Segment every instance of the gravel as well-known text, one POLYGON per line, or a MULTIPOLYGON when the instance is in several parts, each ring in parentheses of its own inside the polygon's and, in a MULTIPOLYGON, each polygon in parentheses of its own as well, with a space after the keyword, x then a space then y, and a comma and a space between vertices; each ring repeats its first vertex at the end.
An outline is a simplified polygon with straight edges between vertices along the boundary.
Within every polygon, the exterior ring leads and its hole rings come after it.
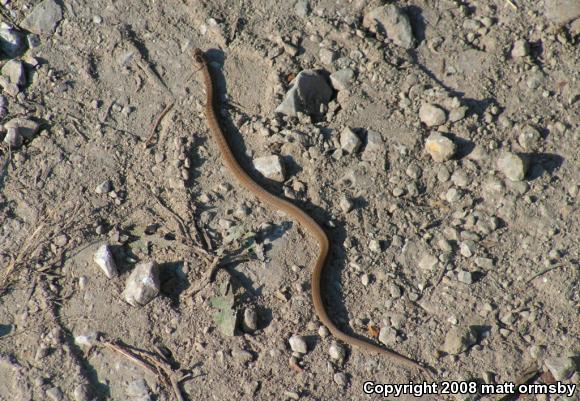
POLYGON ((509 180, 514 181, 519 181, 523 180, 526 174, 527 170, 527 164, 525 160, 520 156, 514 153, 509 152, 505 152, 498 158, 497 163, 498 168, 509 180))
POLYGON ((437 133, 432 133, 427 139, 425 144, 425 148, 426 152, 430 155, 435 162, 443 162, 451 159, 456 151, 456 146, 453 141, 448 138, 437 133))
POLYGON ((419 115, 420 121, 424 123, 428 127, 433 127, 441 125, 446 122, 446 115, 445 111, 441 108, 435 105, 427 103, 424 103, 419 110, 419 115))
POLYGON ((159 267, 154 261, 138 263, 128 277, 126 283, 122 296, 126 302, 133 306, 144 306, 152 300, 158 295, 160 289, 159 274, 159 267))
POLYGON ((341 149, 348 154, 352 154, 356 152, 360 147, 362 142, 358 136, 350 127, 345 127, 341 133, 340 137, 340 141, 341 149))
POLYGON ((307 344, 304 338, 304 337, 297 335, 293 335, 288 340, 291 350, 300 354, 306 354, 308 350, 307 344))
POLYGON ((453 355, 457 355, 467 350, 477 342, 477 339, 471 327, 458 326, 451 329, 447 334, 445 338, 445 341, 442 347, 442 351, 446 352, 448 354, 453 355))
POLYGON ((54 0, 43 0, 42 2, 36 5, 33 9, 24 19, 20 24, 20 27, 36 34, 49 34, 53 33, 56 27, 63 17, 61 6, 54 0))
POLYGON ((259 157, 253 160, 254 167, 265 177, 272 180, 279 182, 283 182, 285 179, 285 170, 284 166, 283 161, 280 156, 276 155, 271 155, 267 156, 259 157))
POLYGON ((299 73, 294 80, 292 86, 288 91, 283 102, 276 108, 276 112, 291 116, 295 116, 300 112, 310 115, 317 115, 320 113, 321 105, 326 105, 332 97, 333 91, 323 75, 313 70, 304 70, 299 73))
POLYGON ((406 49, 410 49, 414 47, 415 42, 409 17, 405 13, 401 8, 393 4, 389 4, 374 9, 366 14, 363 19, 363 26, 373 32, 383 34, 395 44, 406 49))

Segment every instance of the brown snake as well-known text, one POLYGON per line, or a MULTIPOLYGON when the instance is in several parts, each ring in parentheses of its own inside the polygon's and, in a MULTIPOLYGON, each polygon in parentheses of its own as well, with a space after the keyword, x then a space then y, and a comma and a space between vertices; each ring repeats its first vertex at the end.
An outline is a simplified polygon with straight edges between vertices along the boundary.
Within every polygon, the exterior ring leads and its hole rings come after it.
POLYGON ((272 209, 284 212, 300 223, 316 240, 319 246, 319 253, 313 265, 311 284, 312 299, 315 311, 321 322, 326 326, 333 336, 345 343, 363 350, 381 354, 396 363, 407 368, 417 369, 431 377, 431 372, 419 363, 409 358, 365 341, 348 335, 340 330, 331 320, 323 304, 321 290, 321 278, 329 250, 330 243, 326 234, 320 226, 305 212, 293 204, 272 194, 257 184, 241 166, 236 159, 226 140, 215 111, 213 83, 207 61, 202 50, 194 49, 194 59, 203 74, 207 98, 205 108, 205 115, 210 132, 218 147, 223 161, 227 168, 243 187, 272 209))

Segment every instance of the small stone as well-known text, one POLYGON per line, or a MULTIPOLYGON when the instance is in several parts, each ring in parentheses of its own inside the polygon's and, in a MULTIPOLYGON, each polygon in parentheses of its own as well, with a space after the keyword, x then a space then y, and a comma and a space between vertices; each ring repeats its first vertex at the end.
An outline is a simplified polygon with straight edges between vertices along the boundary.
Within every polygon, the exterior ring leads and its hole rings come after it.
POLYGON ((243 364, 250 362, 254 359, 253 354, 248 351, 237 348, 232 349, 232 355, 234 359, 243 364))
POLYGON ((93 258, 95 262, 101 269, 105 274, 107 278, 112 279, 118 275, 118 270, 115 262, 110 248, 108 244, 104 244, 99 247, 95 253, 93 258))
POLYGON ((429 253, 425 253, 420 259, 418 264, 421 269, 426 270, 430 270, 434 269, 437 265, 438 261, 437 257, 429 253))
POLYGON ((370 276, 367 274, 363 274, 361 277, 361 282, 363 285, 364 286, 368 286, 370 282, 370 276))
POLYGON ((437 133, 432 133, 427 139, 425 145, 425 149, 430 155, 435 162, 443 162, 451 159, 451 158, 455 153, 456 147, 453 141, 448 138, 437 133))
POLYGON ((324 64, 327 65, 331 65, 337 58, 337 53, 334 51, 330 49, 325 48, 321 48, 319 52, 320 61, 324 64))
POLYGON ((45 393, 47 397, 54 401, 62 401, 64 396, 60 388, 56 387, 52 387, 52 388, 47 389, 45 393))
POLYGON ((474 260, 475 264, 479 267, 483 269, 490 270, 494 267, 493 260, 493 259, 481 257, 476 257, 474 260))
POLYGON ((13 58, 17 57, 22 53, 23 53, 26 47, 25 44, 24 35, 12 27, 8 24, 4 22, 0 22, 0 48, 9 58, 13 58))
POLYGON ((344 388, 345 387, 348 385, 348 379, 346 374, 342 372, 338 372, 334 374, 333 379, 336 384, 344 388))
POLYGON ((8 60, 4 65, 1 70, 1 74, 7 78, 9 82, 18 86, 23 86, 26 82, 24 67, 22 62, 18 60, 8 60))
POLYGON ((397 340, 397 332, 394 328, 385 326, 382 326, 379 332, 379 338, 378 336, 379 341, 389 347, 395 344, 397 340))
POLYGON ((353 132, 351 128, 347 127, 341 132, 340 139, 340 143, 342 150, 349 154, 355 153, 359 148, 361 144, 360 138, 353 132))
POLYGON ((141 378, 129 383, 125 389, 126 395, 137 400, 142 401, 151 401, 151 392, 149 387, 145 379, 141 378))
POLYGON ((61 247, 65 246, 68 242, 68 237, 66 234, 62 234, 55 237, 55 238, 53 242, 57 247, 61 247))
POLYGON ((339 91, 344 90, 348 90, 353 82, 355 75, 353 69, 345 68, 347 69, 342 69, 330 75, 331 84, 335 90, 339 91))
POLYGON ((580 17, 580 3, 576 0, 544 0, 545 13, 544 14, 546 18, 558 25, 563 25, 567 23, 580 17))
POLYGON ((309 8, 308 0, 298 0, 295 5, 294 8, 296 15, 303 17, 307 16, 309 8))
POLYGON ((95 192, 98 194, 106 194, 112 191, 113 188, 110 180, 105 180, 100 184, 95 187, 95 192))
POLYGON ((459 326, 451 329, 447 334, 443 345, 442 350, 448 354, 453 355, 457 355, 465 351, 475 344, 477 340, 475 335, 470 327, 463 327, 459 326))
POLYGON ((154 262, 143 262, 138 264, 137 264, 127 279, 125 289, 122 294, 122 295, 126 302, 133 306, 143 306, 150 302, 154 298, 158 295, 160 286, 159 277, 159 270, 158 265, 154 262))
POLYGON ((508 152, 505 152, 498 158, 497 163, 498 168, 509 180, 514 181, 519 181, 523 180, 526 174, 527 168, 527 163, 523 158, 516 154, 508 152))
POLYGON ((61 6, 54 0, 44 0, 34 7, 32 11, 28 14, 20 24, 20 27, 36 34, 49 34, 53 33, 58 23, 62 20, 63 16, 61 6))
POLYGON ((84 335, 78 335, 74 337, 74 341, 77 346, 82 347, 89 348, 95 346, 97 342, 98 338, 98 333, 96 332, 91 332, 84 335))
POLYGON ((316 115, 320 114, 321 105, 328 103, 332 97, 333 91, 331 87, 327 82, 324 76, 313 70, 305 70, 300 72, 292 82, 292 86, 287 92, 283 102, 274 110, 279 113, 291 116, 296 116, 299 111, 309 115, 316 115))
POLYGON ((468 257, 472 257, 475 252, 476 248, 474 241, 467 240, 460 243, 460 254, 465 257, 470 258, 468 257))
POLYGON ((344 213, 348 213, 353 209, 354 205, 352 201, 344 195, 342 195, 339 204, 340 208, 342 209, 344 213))
POLYGON ((363 26, 373 32, 384 34, 398 46, 408 49, 413 48, 415 42, 409 17, 404 12, 401 8, 393 4, 389 4, 374 9, 366 14, 363 19, 363 26))
POLYGON ((459 270, 457 274, 457 280, 460 282, 467 284, 471 284, 474 282, 472 273, 464 270, 459 270))
POLYGON ((445 165, 441 165, 437 170, 437 179, 441 182, 447 182, 450 178, 450 174, 449 170, 445 165))
POLYGON ((516 316, 512 312, 508 312, 504 314, 504 315, 500 317, 500 321, 504 324, 508 326, 513 324, 516 320, 516 316))
POLYGON ((391 297, 397 299, 401 297, 402 295, 402 291, 400 287, 398 285, 394 284, 390 284, 389 287, 389 292, 391 297))
POLYGON ((416 163, 412 163, 408 165, 406 170, 405 171, 406 175, 415 180, 420 178, 422 174, 422 171, 420 167, 416 163))
POLYGON ((6 134, 4 138, 4 142, 14 149, 18 149, 22 146, 24 139, 17 129, 15 128, 8 128, 6 134))
POLYGON ((449 113, 448 120, 451 122, 456 122, 462 120, 465 116, 466 113, 468 109, 466 106, 456 108, 452 109, 449 113))
POLYGON ((288 340, 291 350, 300 354, 306 354, 308 349, 307 346, 305 339, 301 336, 297 335, 294 335, 288 340))
POLYGON ((12 128, 16 128, 22 137, 28 140, 32 140, 39 130, 40 124, 35 121, 28 119, 18 117, 20 118, 15 118, 10 120, 3 125, 7 129, 12 128))
POLYGON ((326 326, 321 325, 318 330, 318 334, 321 338, 325 338, 329 336, 330 334, 329 330, 326 327, 326 326))
POLYGON ((256 310, 253 308, 246 308, 244 311, 242 324, 243 326, 244 331, 249 332, 247 333, 252 333, 258 329, 258 316, 256 310))
POLYGON ((511 53, 512 58, 519 58, 527 56, 529 53, 530 47, 529 49, 529 44, 526 40, 522 39, 515 41, 512 48, 511 53))
POLYGON ((40 37, 38 35, 34 34, 29 34, 31 35, 27 35, 27 37, 28 47, 32 49, 39 47, 41 43, 40 37))
POLYGON ((279 182, 283 182, 285 179, 285 170, 282 159, 277 155, 273 155, 269 156, 265 156, 253 159, 254 166, 263 176, 269 179, 279 182))
POLYGON ((451 181, 457 186, 462 188, 468 186, 470 182, 470 181, 465 171, 461 170, 457 170, 452 174, 451 179, 451 181))
POLYGON ((525 126, 521 128, 521 131, 518 137, 518 142, 523 149, 528 150, 536 150, 541 139, 540 133, 533 127, 529 125, 525 125, 525 126))
POLYGON ((88 385, 86 384, 80 384, 74 388, 73 394, 75 401, 89 401, 90 399, 90 389, 88 385))
POLYGON ((547 358, 544 362, 546 366, 553 376, 557 381, 562 381, 566 380, 572 376, 576 370, 576 367, 574 359, 569 357, 554 357, 552 358, 547 358))
POLYGON ((93 23, 97 24, 101 24, 103 21, 102 17, 98 15, 94 15, 96 16, 93 16, 93 23))
POLYGON ((419 117, 421 121, 429 127, 438 126, 444 124, 446 121, 446 114, 444 110, 437 106, 428 103, 424 103, 420 108, 419 113, 419 117))
POLYGON ((382 252, 382 249, 381 244, 379 240, 374 239, 369 241, 369 249, 373 252, 378 253, 382 252))
POLYGON ((346 351, 344 347, 340 344, 334 341, 333 341, 329 348, 329 353, 330 357, 334 360, 340 361, 344 360, 344 359, 346 355, 346 351))
POLYGON ((6 94, 12 97, 17 97, 20 92, 19 87, 15 84, 10 82, 8 78, 4 76, 0 76, 0 86, 6 94))

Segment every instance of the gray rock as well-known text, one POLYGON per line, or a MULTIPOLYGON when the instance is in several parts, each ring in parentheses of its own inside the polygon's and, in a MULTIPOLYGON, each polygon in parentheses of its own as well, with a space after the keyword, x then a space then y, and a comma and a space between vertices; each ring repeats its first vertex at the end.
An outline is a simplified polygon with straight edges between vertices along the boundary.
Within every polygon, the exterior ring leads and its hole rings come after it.
POLYGON ((73 394, 75 401, 89 401, 90 399, 90 389, 88 385, 86 384, 80 384, 74 388, 73 394))
POLYGON ((301 354, 306 354, 308 349, 307 346, 305 339, 301 336, 297 335, 293 335, 288 341, 291 349, 293 350, 291 351, 297 352, 301 354))
POLYGON ((22 136, 17 129, 13 128, 8 128, 6 134, 4 138, 4 142, 8 144, 11 148, 15 149, 19 149, 22 146, 23 142, 23 138, 22 136))
POLYGON ((362 156, 362 160, 372 160, 385 152, 385 145, 381 135, 378 131, 367 130, 366 143, 362 156))
POLYGON ((471 284, 474 282, 472 273, 468 271, 463 270, 459 270, 457 276, 457 280, 460 282, 467 284, 471 284))
POLYGON ((122 295, 126 302, 133 306, 145 305, 157 296, 159 292, 160 283, 159 280, 159 270, 158 265, 154 262, 144 262, 137 264, 127 279, 125 289, 122 294, 122 295))
POLYGON ((51 34, 55 29, 58 23, 62 20, 63 16, 61 6, 54 0, 44 0, 36 6, 34 8, 24 19, 20 24, 20 27, 36 34, 51 34))
POLYGON ((519 181, 523 180, 526 174, 527 170, 527 163, 523 158, 516 154, 508 152, 505 152, 498 158, 497 163, 498 168, 509 180, 514 181, 519 181))
POLYGON ((544 3, 545 11, 544 15, 551 21, 559 25, 563 25, 567 23, 580 17, 580 2, 577 0, 545 0, 544 3))
POLYGON ((255 158, 253 162, 255 169, 260 172, 263 176, 267 178, 275 181, 282 182, 285 180, 285 169, 281 158, 277 155, 273 155, 269 156, 266 156, 255 158))
POLYGON ((461 120, 464 118, 468 108, 467 106, 462 106, 452 109, 449 113, 448 120, 451 122, 456 122, 461 120))
POLYGON ((522 39, 515 41, 512 48, 511 53, 512 58, 519 58, 524 57, 528 55, 530 49, 529 44, 526 40, 522 39))
POLYGON ((54 401, 59 401, 63 400, 64 396, 60 388, 56 387, 52 387, 52 388, 47 389, 45 393, 48 398, 54 401))
POLYGON ((340 139, 340 143, 342 150, 348 154, 352 154, 356 152, 359 148, 361 144, 360 138, 353 132, 351 128, 347 127, 341 132, 340 139))
POLYGON ((563 381, 567 379, 573 375, 576 370, 576 366, 573 358, 567 357, 556 357, 552 358, 547 358, 544 362, 549 371, 551 372, 555 379, 559 381, 563 381))
POLYGON ((313 70, 305 70, 300 72, 294 80, 292 86, 288 91, 282 103, 276 108, 276 112, 291 116, 296 116, 299 111, 310 115, 317 115, 320 113, 321 105, 325 104, 331 99, 333 92, 332 88, 327 82, 325 77, 313 70))
POLYGON ((25 72, 24 67, 22 62, 17 60, 8 60, 4 65, 1 70, 1 74, 7 78, 9 82, 18 86, 23 86, 26 82, 25 72))
POLYGON ((529 125, 526 125, 521 128, 521 131, 518 137, 518 142, 523 149, 528 150, 533 150, 537 149, 540 141, 541 137, 540 133, 533 127, 529 125))
POLYGON ((252 353, 246 350, 240 349, 235 347, 232 351, 232 355, 234 359, 243 364, 250 362, 254 359, 252 353))
POLYGON ((344 359, 346 355, 346 351, 344 347, 340 344, 334 341, 333 341, 329 348, 329 354, 332 359, 339 361, 344 360, 344 359))
POLYGON ((475 335, 470 327, 453 327, 447 334, 443 345, 442 350, 448 354, 455 355, 459 354, 465 351, 475 344, 477 340, 475 335))
POLYGON ((378 253, 382 252, 382 248, 381 244, 379 240, 374 239, 369 241, 369 248, 372 252, 377 253, 378 253))
POLYGON ((493 259, 489 258, 481 257, 477 257, 474 259, 475 265, 483 269, 489 270, 493 268, 494 266, 493 259))
POLYGON ((110 248, 108 244, 102 244, 97 250, 94 255, 93 259, 95 263, 99 266, 106 276, 107 278, 112 279, 118 275, 118 270, 110 248))
POLYGON ((138 399, 140 401, 151 400, 151 391, 145 379, 141 378, 136 380, 135 380, 127 385, 126 390, 126 395, 132 398, 138 399))
POLYGON ((446 121, 446 114, 444 110, 437 106, 428 103, 424 103, 421 107, 419 111, 419 117, 421 121, 429 127, 438 126, 444 124, 446 121))
POLYGON ((348 378, 346 374, 342 372, 338 372, 334 374, 333 379, 336 384, 344 388, 345 387, 348 385, 348 378))
POLYGON ((363 21, 363 26, 374 32, 385 34, 393 43, 406 49, 412 49, 415 41, 413 36, 411 24, 408 16, 397 5, 389 4, 374 9, 365 15, 363 21))
POLYGON ((13 83, 10 82, 9 78, 4 76, 0 76, 0 85, 5 93, 12 97, 16 97, 19 93, 20 91, 17 85, 13 83))
POLYGON ((354 80, 355 74, 353 70, 349 68, 345 68, 338 71, 330 75, 331 83, 334 89, 338 91, 343 90, 348 90, 353 82, 354 80))
POLYGON ((107 179, 95 187, 95 193, 100 194, 106 194, 112 191, 113 187, 111 181, 107 179))
POLYGON ((246 308, 243 315, 242 326, 245 332, 252 333, 258 329, 258 316, 256 310, 253 308, 246 308))
POLYGON ((460 248, 460 254, 465 257, 469 258, 473 256, 476 250, 476 245, 474 241, 471 240, 461 241, 459 248, 460 248))
POLYGON ((330 65, 336 60, 338 56, 336 52, 330 49, 325 48, 321 48, 319 52, 319 57, 321 62, 326 65, 330 65))
POLYGON ((305 17, 308 13, 309 7, 308 0, 298 0, 294 7, 295 14, 301 17, 305 17))
POLYGON ((318 334, 321 338, 325 338, 329 336, 330 334, 330 333, 327 327, 323 325, 321 325, 318 330, 318 334))
POLYGON ((12 58, 17 57, 23 53, 26 47, 25 44, 24 35, 14 29, 8 24, 4 22, 0 22, 0 48, 8 57, 12 58))
POLYGON ((421 269, 426 270, 431 270, 437 265, 438 261, 437 257, 429 253, 425 253, 420 259, 418 264, 421 269))
POLYGON ((451 181, 457 186, 462 188, 468 186, 470 182, 470 181, 465 171, 461 170, 457 170, 455 171, 454 171, 451 177, 451 181))
POLYGON ((385 326, 383 326, 380 330, 378 340, 383 344, 384 344, 389 347, 395 344, 397 340, 397 332, 394 328, 385 326))
POLYGON ((340 199, 339 204, 340 208, 342 209, 344 213, 348 213, 352 210, 354 205, 352 201, 347 197, 343 194, 340 199))
POLYGON ((32 120, 24 118, 14 118, 4 124, 5 129, 16 128, 18 131, 24 138, 29 140, 34 138, 38 131, 40 126, 40 124, 32 120))

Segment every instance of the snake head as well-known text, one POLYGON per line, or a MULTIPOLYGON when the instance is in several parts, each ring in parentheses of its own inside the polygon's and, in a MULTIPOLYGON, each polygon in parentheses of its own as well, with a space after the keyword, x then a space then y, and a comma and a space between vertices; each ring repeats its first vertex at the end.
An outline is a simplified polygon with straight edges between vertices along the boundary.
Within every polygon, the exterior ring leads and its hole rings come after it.
POLYGON ((204 54, 202 50, 198 48, 195 48, 193 52, 193 57, 195 61, 199 64, 202 64, 204 61, 204 54))

